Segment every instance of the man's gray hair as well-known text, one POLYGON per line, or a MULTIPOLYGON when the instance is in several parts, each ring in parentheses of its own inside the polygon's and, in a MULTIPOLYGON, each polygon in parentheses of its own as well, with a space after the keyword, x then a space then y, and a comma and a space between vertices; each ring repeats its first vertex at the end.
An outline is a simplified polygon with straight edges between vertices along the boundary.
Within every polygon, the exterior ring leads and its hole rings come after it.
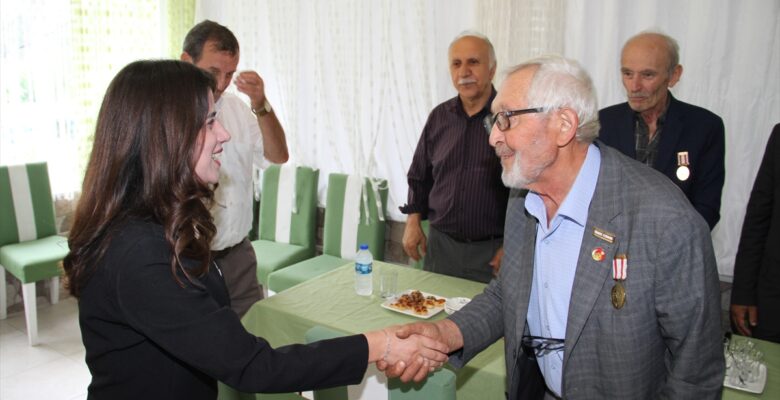
POLYGON ((669 62, 667 69, 669 76, 673 74, 675 68, 679 63, 679 46, 677 41, 670 36, 657 30, 645 30, 633 36, 627 40, 623 47, 623 51, 626 45, 630 42, 643 36, 655 36, 663 40, 667 51, 667 55, 669 62))
POLYGON ((577 113, 579 120, 576 135, 576 140, 588 143, 592 142, 598 137, 600 126, 598 119, 598 102, 596 92, 591 79, 586 71, 577 62, 558 55, 546 55, 526 61, 509 69, 506 77, 526 68, 538 68, 534 74, 526 98, 526 103, 529 107, 541 107, 548 111, 563 108, 569 108, 577 113))
POLYGON ((489 39, 483 34, 479 32, 470 30, 467 30, 462 32, 457 36, 453 39, 448 48, 448 53, 450 52, 454 43, 461 39, 465 37, 474 37, 483 40, 487 44, 489 53, 489 67, 494 68, 497 64, 495 51, 493 46, 489 39))

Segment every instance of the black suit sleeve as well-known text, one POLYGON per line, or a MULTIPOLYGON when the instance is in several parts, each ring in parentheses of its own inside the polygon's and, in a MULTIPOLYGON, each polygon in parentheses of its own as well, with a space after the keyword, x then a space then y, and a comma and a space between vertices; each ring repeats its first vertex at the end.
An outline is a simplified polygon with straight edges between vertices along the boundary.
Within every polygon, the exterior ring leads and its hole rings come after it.
POLYGON ((701 155, 696 167, 697 175, 689 189, 684 190, 695 209, 700 213, 708 224, 711 231, 720 219, 721 199, 725 176, 725 131, 722 119, 713 115, 708 127, 700 132, 707 132, 707 135, 702 135, 701 139, 705 141, 700 151, 701 155))
MULTIPOLYGON (((751 193, 746 212, 735 262, 731 304, 742 305, 757 305, 757 289, 759 274, 764 258, 769 250, 765 247, 771 242, 770 235, 773 220, 778 220, 779 216, 773 214, 773 210, 780 201, 775 198, 778 182, 780 177, 776 176, 780 154, 780 123, 774 127, 771 135, 751 193)), ((778 246, 776 240, 773 246, 778 246)))
POLYGON ((184 285, 179 285, 172 277, 169 263, 165 257, 148 257, 149 248, 139 247, 131 267, 121 269, 117 278, 117 297, 120 309, 130 326, 141 333, 160 348, 185 364, 242 391, 251 392, 289 392, 359 383, 366 369, 368 357, 368 343, 362 334, 305 345, 291 345, 273 349, 268 342, 247 332, 233 311, 218 304, 209 292, 210 287, 221 282, 214 271, 198 281, 202 284, 188 282, 182 275, 184 285))

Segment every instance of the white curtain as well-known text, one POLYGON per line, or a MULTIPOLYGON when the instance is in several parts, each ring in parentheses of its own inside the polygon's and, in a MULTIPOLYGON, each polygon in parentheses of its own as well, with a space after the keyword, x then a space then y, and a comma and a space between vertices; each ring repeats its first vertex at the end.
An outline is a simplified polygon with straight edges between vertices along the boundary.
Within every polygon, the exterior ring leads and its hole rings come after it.
POLYGON ((601 1, 568 0, 565 55, 578 60, 589 70, 599 93, 600 107, 626 101, 619 74, 620 50, 626 39, 640 31, 650 29, 659 30, 672 36, 678 41, 683 72, 681 79, 672 91, 678 99, 707 108, 723 118, 726 130, 726 176, 720 213, 722 218, 712 233, 721 279, 730 280, 748 197, 772 127, 780 121, 780 3, 776 0, 700 0, 678 1, 674 0, 634 1, 605 0, 601 1))
MULTIPOLYGON (((488 35, 495 46, 500 70, 542 53, 560 53, 580 61, 592 74, 602 107, 625 101, 618 71, 619 53, 624 40, 639 31, 652 28, 667 32, 679 41, 684 74, 673 92, 679 99, 708 108, 724 119, 727 137, 726 174, 721 221, 712 233, 721 276, 730 277, 747 199, 770 129, 780 118, 780 4, 777 0, 603 1, 571 0, 447 0, 423 1, 401 0, 335 0, 319 2, 311 0, 221 1, 200 0, 196 12, 196 21, 209 18, 226 25, 237 35, 242 47, 240 69, 256 69, 265 79, 269 97, 286 130, 293 162, 320 168, 320 200, 330 172, 356 173, 388 179, 390 186, 388 210, 392 219, 404 220, 396 208, 406 201, 407 188, 405 175, 427 115, 435 105, 454 95, 447 67, 447 48, 452 38, 465 29, 475 29, 488 35)), ((499 72, 496 85, 504 78, 499 72)))
POLYGON ((403 219, 397 207, 406 201, 406 173, 427 115, 435 105, 454 94, 447 71, 446 52, 450 39, 464 29, 471 28, 471 2, 460 1, 337 0, 333 1, 273 0, 258 2, 249 0, 231 2, 229 7, 219 1, 200 1, 196 9, 196 20, 213 19, 229 27, 237 36, 241 46, 240 69, 256 69, 265 80, 267 94, 286 131, 292 162, 320 168, 320 204, 324 198, 328 174, 333 171, 388 179, 390 188, 388 210, 391 219, 403 219))

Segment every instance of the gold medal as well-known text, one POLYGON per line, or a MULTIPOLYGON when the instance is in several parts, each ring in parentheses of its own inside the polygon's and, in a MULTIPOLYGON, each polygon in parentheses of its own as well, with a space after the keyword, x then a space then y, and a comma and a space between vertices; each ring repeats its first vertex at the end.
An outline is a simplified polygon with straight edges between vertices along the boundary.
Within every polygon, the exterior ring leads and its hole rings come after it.
POLYGON ((615 309, 620 309, 624 306, 626 298, 626 294, 625 289, 622 284, 618 281, 616 282, 611 291, 611 296, 612 304, 615 309))

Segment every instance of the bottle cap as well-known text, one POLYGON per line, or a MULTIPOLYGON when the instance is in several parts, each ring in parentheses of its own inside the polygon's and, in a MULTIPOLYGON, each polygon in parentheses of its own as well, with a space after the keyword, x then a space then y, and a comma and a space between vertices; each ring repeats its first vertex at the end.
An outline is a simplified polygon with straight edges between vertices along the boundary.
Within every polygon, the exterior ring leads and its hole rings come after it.
POLYGON ((368 250, 369 247, 368 244, 360 244, 359 248, 361 249, 359 250, 368 250))

